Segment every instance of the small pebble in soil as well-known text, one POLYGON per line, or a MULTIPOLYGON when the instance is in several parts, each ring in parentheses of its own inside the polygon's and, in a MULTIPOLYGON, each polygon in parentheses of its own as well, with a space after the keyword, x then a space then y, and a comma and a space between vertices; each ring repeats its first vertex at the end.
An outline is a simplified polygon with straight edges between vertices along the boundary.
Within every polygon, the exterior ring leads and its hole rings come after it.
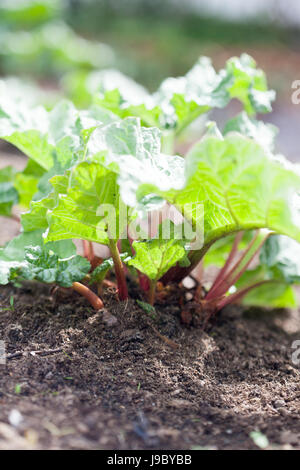
POLYGON ((274 402, 274 406, 276 409, 284 407, 286 404, 284 400, 277 400, 274 402))
POLYGON ((117 318, 108 311, 109 310, 104 309, 102 311, 101 309, 102 317, 102 321, 106 326, 111 327, 117 324, 118 322, 117 318))
POLYGON ((18 427, 21 423, 23 421, 23 417, 20 412, 16 409, 12 409, 10 413, 9 412, 8 420, 10 424, 14 427, 18 427))

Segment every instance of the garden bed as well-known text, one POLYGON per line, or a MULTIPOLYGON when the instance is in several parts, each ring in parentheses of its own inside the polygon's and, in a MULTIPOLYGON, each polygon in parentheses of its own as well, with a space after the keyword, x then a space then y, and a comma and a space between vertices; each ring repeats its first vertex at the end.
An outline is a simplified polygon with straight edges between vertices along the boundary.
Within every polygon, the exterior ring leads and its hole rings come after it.
POLYGON ((6 365, 0 366, 0 449, 24 448, 45 449, 189 449, 197 447, 217 449, 253 449, 257 448, 250 436, 250 432, 258 430, 268 438, 271 446, 283 448, 300 449, 300 369, 291 362, 291 342, 299 337, 299 316, 282 311, 270 312, 232 307, 223 310, 212 329, 206 333, 195 327, 188 327, 180 324, 180 310, 176 301, 171 297, 165 305, 157 305, 155 317, 146 314, 134 300, 119 303, 108 290, 103 297, 108 311, 95 313, 84 300, 71 293, 59 293, 59 305, 47 287, 28 284, 17 290, 12 285, 0 289, 0 325, 1 339, 5 339, 9 358, 6 365), (158 336, 157 331, 178 344, 175 350, 158 336), (11 295, 14 300, 11 308, 11 295))

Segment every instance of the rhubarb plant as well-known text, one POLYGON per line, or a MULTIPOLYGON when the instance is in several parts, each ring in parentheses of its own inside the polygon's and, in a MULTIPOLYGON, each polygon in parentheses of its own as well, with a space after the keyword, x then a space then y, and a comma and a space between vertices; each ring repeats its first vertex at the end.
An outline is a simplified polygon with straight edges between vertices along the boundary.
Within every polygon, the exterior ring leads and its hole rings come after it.
POLYGON ((76 99, 82 95, 87 101, 94 102, 123 118, 130 116, 139 117, 144 126, 157 127, 162 131, 162 140, 165 152, 172 153, 175 139, 194 121, 200 116, 207 114, 212 108, 224 108, 234 98, 240 100, 247 114, 254 117, 256 113, 265 113, 271 111, 271 104, 275 97, 274 91, 267 88, 267 82, 264 72, 256 67, 255 61, 248 54, 244 54, 239 58, 233 58, 227 61, 226 66, 217 73, 208 57, 201 57, 185 76, 176 78, 168 78, 162 82, 157 91, 152 94, 133 81, 113 70, 105 70, 98 72, 92 72, 83 79, 81 75, 67 80, 67 91, 69 87, 71 97, 76 99), (75 94, 71 92, 75 89, 75 94))
POLYGON ((140 298, 153 304, 158 300, 157 290, 168 290, 169 284, 178 285, 181 292, 185 277, 196 275, 194 270, 200 264, 207 269, 212 263, 220 268, 212 284, 205 283, 205 274, 198 279, 190 300, 182 300, 183 308, 195 308, 206 324, 210 317, 228 304, 241 303, 275 307, 295 306, 296 300, 292 285, 299 283, 300 273, 295 257, 300 245, 300 168, 275 153, 276 128, 257 119, 255 114, 270 111, 274 93, 268 90, 264 74, 249 56, 228 60, 224 69, 216 73, 207 59, 201 59, 185 77, 166 80, 153 96, 140 89, 133 104, 126 88, 109 79, 109 74, 96 92, 94 104, 86 111, 78 111, 71 102, 62 101, 50 112, 41 108, 33 109, 0 95, 0 136, 28 155, 28 162, 24 172, 15 172, 10 166, 0 171, 0 215, 14 214, 16 204, 22 207, 21 234, 0 250, 0 283, 19 282, 25 279, 48 283, 75 290, 88 299, 95 308, 103 307, 101 296, 107 283, 116 287, 120 301, 126 300, 130 294, 127 282, 129 278, 140 286, 140 298), (226 106, 232 97, 239 99, 245 110, 228 121, 222 131, 212 122, 185 155, 171 153, 177 136, 192 122, 213 108, 226 106), (105 261, 94 254, 95 243, 109 248, 110 255, 105 261), (83 257, 76 253, 74 239, 83 240, 83 257))

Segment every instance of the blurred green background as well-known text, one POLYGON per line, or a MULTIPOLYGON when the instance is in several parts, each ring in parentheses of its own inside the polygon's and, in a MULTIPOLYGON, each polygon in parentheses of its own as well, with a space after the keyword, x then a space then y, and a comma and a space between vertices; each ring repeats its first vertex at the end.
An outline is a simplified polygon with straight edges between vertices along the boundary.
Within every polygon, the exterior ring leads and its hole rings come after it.
MULTIPOLYGON (((229 57, 246 52, 253 56, 260 67, 266 71, 270 86, 278 92, 273 114, 266 118, 281 128, 278 149, 294 160, 298 159, 297 133, 300 125, 300 107, 291 104, 291 83, 300 77, 300 2, 296 0, 286 2, 278 0, 250 0, 246 3, 235 0, 184 0, 21 0, 0 0, 0 74, 14 89, 16 93, 50 105, 60 96, 66 95, 74 99, 78 106, 88 106, 89 97, 84 94, 84 83, 88 73, 106 68, 116 68, 153 91, 165 77, 185 74, 201 54, 212 57, 215 68, 221 68, 229 57)), ((221 120, 226 118, 220 115, 221 120)))

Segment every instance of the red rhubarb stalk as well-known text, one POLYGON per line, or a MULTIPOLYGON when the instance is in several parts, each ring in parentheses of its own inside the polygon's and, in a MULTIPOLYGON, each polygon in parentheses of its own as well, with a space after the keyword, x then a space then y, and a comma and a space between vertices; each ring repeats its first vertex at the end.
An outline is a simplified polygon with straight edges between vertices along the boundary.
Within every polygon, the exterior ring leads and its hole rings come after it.
POLYGON ((124 268, 123 264, 121 260, 119 251, 117 246, 117 242, 113 240, 110 240, 109 245, 110 250, 112 258, 114 263, 115 273, 117 281, 118 287, 118 293, 119 299, 123 301, 124 300, 128 299, 128 293, 124 268))

